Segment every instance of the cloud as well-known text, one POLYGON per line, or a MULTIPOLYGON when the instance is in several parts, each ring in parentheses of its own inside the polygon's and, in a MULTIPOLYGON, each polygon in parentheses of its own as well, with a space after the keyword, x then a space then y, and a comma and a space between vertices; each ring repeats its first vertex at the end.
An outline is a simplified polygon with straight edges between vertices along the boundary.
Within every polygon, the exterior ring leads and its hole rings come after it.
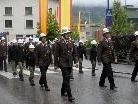
MULTIPOLYGON (((107 6, 107 0, 73 0, 73 4, 75 5, 88 6, 107 6)), ((138 7, 138 0, 126 0, 126 4, 128 5, 134 5, 138 7)), ((125 4, 125 0, 121 0, 122 5, 124 5, 125 4)), ((108 0, 110 1, 110 5, 112 5, 114 0, 108 0)))

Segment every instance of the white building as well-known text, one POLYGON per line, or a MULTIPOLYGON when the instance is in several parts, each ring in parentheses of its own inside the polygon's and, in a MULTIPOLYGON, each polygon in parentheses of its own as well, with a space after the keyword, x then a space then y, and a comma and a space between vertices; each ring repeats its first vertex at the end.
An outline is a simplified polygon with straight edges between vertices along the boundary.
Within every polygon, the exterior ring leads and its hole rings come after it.
POLYGON ((59 0, 49 0, 48 4, 48 8, 52 8, 52 12, 55 13, 56 10, 59 5, 59 0))
MULTIPOLYGON (((33 35, 37 34, 37 22, 39 22, 39 0, 0 0, 0 32, 9 32, 9 34, 8 39, 11 40, 15 38, 21 38, 26 36, 33 35)), ((58 0, 49 0, 49 4, 48 7, 53 9, 52 10, 52 11, 56 11, 55 10, 58 4, 58 0)))

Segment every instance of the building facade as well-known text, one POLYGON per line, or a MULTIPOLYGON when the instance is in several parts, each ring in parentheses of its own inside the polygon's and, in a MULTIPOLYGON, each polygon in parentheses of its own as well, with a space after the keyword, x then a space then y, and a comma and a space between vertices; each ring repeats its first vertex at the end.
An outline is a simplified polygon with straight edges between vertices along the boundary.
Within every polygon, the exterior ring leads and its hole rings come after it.
MULTIPOLYGON (((39 22, 39 0, 0 0, 0 34, 4 33, 2 32, 6 32, 10 35, 7 36, 9 41, 16 38, 23 38, 27 36, 27 37, 31 35, 31 36, 35 36, 37 33, 37 22, 39 22)), ((52 8, 53 13, 55 11, 58 4, 59 3, 58 0, 49 0, 48 3, 48 8, 52 8)))
POLYGON ((138 30, 138 7, 136 7, 132 5, 128 5, 124 8, 126 8, 128 17, 128 21, 132 21, 130 22, 134 23, 135 30, 138 30))

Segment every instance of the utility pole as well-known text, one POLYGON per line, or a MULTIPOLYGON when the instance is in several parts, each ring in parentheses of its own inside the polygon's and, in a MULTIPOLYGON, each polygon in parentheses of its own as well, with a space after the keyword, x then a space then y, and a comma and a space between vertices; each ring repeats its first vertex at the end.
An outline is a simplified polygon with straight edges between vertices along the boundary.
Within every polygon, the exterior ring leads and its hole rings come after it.
POLYGON ((89 26, 91 23, 91 17, 89 13, 89 26))
POLYGON ((109 0, 107 0, 107 9, 109 9, 109 0))
POLYGON ((126 0, 125 1, 125 8, 127 4, 126 5, 126 0))
POLYGON ((80 30, 81 18, 81 11, 79 11, 79 17, 78 15, 79 19, 78 24, 78 30, 80 36, 80 30))

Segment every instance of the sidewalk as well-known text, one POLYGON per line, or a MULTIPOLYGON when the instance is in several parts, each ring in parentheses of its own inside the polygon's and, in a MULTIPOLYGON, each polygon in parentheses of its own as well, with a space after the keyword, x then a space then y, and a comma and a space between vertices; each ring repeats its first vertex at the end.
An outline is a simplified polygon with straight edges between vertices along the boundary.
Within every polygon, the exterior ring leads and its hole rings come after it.
MULTIPOLYGON (((134 65, 129 65, 125 64, 127 65, 123 64, 112 64, 112 66, 114 73, 118 73, 131 75, 132 72, 134 68, 134 65)), ((84 60, 83 63, 83 67, 87 69, 91 69, 92 68, 91 63, 89 60, 84 60)), ((96 68, 96 69, 101 70, 102 70, 102 66, 99 66, 97 63, 96 68)))

